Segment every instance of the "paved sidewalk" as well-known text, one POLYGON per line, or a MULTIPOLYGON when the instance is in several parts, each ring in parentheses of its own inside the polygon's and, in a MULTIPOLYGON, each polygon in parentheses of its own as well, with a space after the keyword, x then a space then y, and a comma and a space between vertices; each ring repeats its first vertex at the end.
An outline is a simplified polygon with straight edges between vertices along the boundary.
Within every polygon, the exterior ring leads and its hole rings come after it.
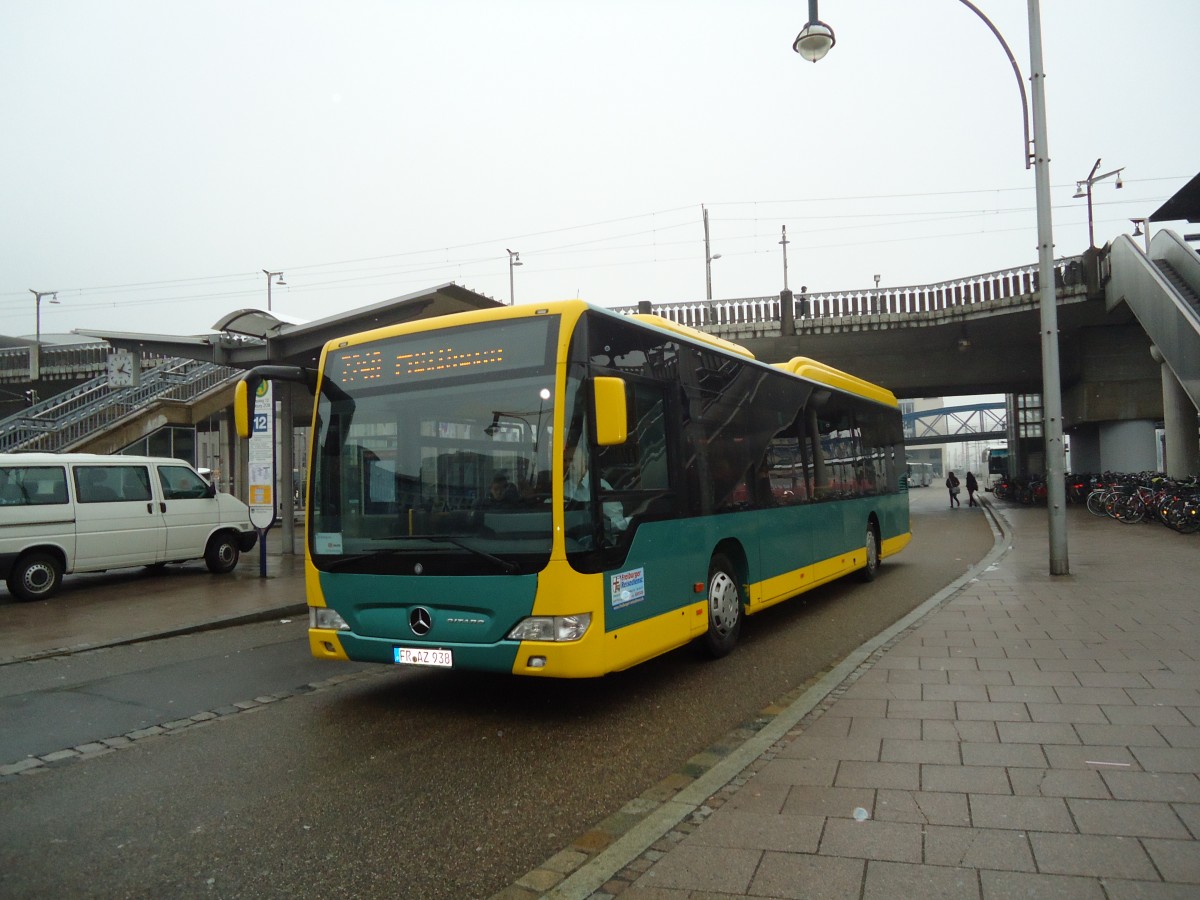
POLYGON ((1127 526, 1069 509, 1070 576, 1050 577, 1045 510, 996 505, 1002 534, 996 548, 973 574, 930 600, 908 620, 866 646, 780 714, 742 748, 663 801, 643 797, 624 812, 638 822, 596 856, 566 852, 530 876, 550 880, 526 896, 674 900, 726 897, 817 898, 1198 898, 1200 890, 1200 540, 1150 525, 1127 526))

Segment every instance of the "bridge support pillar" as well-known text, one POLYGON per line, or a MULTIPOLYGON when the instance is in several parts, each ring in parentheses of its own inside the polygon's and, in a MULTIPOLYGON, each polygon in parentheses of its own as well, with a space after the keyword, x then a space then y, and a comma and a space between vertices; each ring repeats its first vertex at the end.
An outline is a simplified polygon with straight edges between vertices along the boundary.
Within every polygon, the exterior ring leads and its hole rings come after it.
POLYGON ((1160 364, 1162 384, 1165 438, 1164 469, 1169 478, 1185 478, 1200 472, 1200 440, 1197 433, 1197 409, 1171 369, 1166 363, 1157 347, 1151 347, 1152 358, 1160 364))

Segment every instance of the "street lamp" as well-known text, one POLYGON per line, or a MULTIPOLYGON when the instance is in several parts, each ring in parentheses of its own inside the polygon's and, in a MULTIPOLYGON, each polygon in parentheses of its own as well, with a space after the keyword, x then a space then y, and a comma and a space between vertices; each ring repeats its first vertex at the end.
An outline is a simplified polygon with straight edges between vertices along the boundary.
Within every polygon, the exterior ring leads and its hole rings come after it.
POLYGON ((706 264, 706 300, 712 301, 712 291, 711 264, 713 260, 720 259, 722 255, 720 253, 714 254, 711 253, 709 222, 707 209, 702 205, 702 213, 704 233, 706 264))
POLYGON ((515 305, 514 276, 514 267, 523 265, 519 256, 519 251, 515 251, 506 248, 509 256, 510 295, 510 306, 515 305))
POLYGON ((50 297, 49 303, 58 305, 57 291, 40 292, 33 289, 29 289, 35 296, 35 345, 30 352, 30 379, 35 380, 40 378, 40 351, 41 339, 40 308, 43 297, 50 297))
POLYGON ((809 0, 809 21, 801 31, 793 43, 793 50, 799 54, 805 59, 814 63, 823 58, 836 42, 834 34, 830 27, 818 20, 818 0, 809 0))
POLYGON ((1073 196, 1073 200, 1086 197, 1087 201, 1089 248, 1095 249, 1093 222, 1093 212, 1092 185, 1112 176, 1116 176, 1115 188, 1120 189, 1124 187, 1121 175, 1123 167, 1097 176, 1096 173, 1102 161, 1098 158, 1087 178, 1076 182, 1076 192, 1073 196))
MULTIPOLYGON (((1065 458, 1062 428, 1062 406, 1050 191, 1049 163, 1039 0, 1027 0, 1031 79, 1033 86, 1032 155, 1029 149, 1030 126, 1026 116, 1021 117, 1026 136, 1026 168, 1030 167, 1031 154, 1035 173, 1035 182, 1039 260, 1038 276, 1044 405, 1044 435, 1047 463, 1049 565, 1050 575, 1069 575, 1065 502, 1065 458)), ((813 25, 823 25, 817 19, 817 0, 809 0, 809 23, 794 42, 793 49, 806 59, 819 60, 833 45, 832 30, 825 26, 829 45, 822 47, 814 34, 813 25)), ((1024 88, 1015 59, 999 31, 970 0, 960 0, 988 26, 1006 52, 1017 76, 1024 114, 1026 105, 1024 88)))
POLYGON ((263 269, 263 273, 267 276, 267 310, 269 313, 272 309, 272 283, 271 279, 276 277, 279 279, 273 283, 282 286, 286 286, 286 282, 282 280, 282 272, 273 272, 263 269))
POLYGON ((1134 225, 1133 237, 1144 236, 1145 252, 1148 257, 1150 250, 1150 227, 1148 218, 1135 218, 1129 219, 1134 225))

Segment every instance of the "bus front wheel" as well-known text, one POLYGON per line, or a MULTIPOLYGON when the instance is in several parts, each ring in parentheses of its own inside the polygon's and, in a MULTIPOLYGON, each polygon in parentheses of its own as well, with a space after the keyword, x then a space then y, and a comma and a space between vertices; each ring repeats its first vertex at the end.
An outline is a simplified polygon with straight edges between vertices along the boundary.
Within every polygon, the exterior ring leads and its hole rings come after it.
POLYGON ((859 571, 861 580, 865 582, 873 581, 878 573, 880 562, 880 541, 878 533, 874 525, 868 524, 865 538, 866 560, 864 568, 859 571))
POLYGON ((741 592, 738 582, 735 568, 725 556, 717 553, 710 563, 707 594, 708 628, 703 640, 704 648, 712 658, 723 657, 733 649, 740 634, 743 609, 741 592))

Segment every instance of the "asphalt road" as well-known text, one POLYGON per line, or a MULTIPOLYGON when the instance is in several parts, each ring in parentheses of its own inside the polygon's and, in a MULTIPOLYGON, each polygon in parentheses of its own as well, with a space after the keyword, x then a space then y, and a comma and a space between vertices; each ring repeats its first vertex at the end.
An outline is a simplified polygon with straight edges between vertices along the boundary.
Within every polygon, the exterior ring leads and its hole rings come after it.
MULTIPOLYGON (((688 648, 601 680, 557 682, 419 670, 374 669, 350 681, 140 742, 128 749, 0 782, 0 896, 414 896, 429 898, 487 897, 519 877, 794 688, 809 680, 966 571, 992 546, 991 532, 979 511, 942 509, 944 490, 914 491, 914 541, 869 584, 838 582, 750 618, 735 653, 719 661, 703 661, 688 648)), ((308 676, 301 623, 276 624, 204 634, 91 653, 96 669, 57 679, 51 661, 4 667, 1 714, 9 732, 23 697, 32 715, 49 691, 78 695, 84 711, 69 740, 119 734, 124 723, 211 709, 244 688, 246 699, 268 691, 262 686, 308 676)))

